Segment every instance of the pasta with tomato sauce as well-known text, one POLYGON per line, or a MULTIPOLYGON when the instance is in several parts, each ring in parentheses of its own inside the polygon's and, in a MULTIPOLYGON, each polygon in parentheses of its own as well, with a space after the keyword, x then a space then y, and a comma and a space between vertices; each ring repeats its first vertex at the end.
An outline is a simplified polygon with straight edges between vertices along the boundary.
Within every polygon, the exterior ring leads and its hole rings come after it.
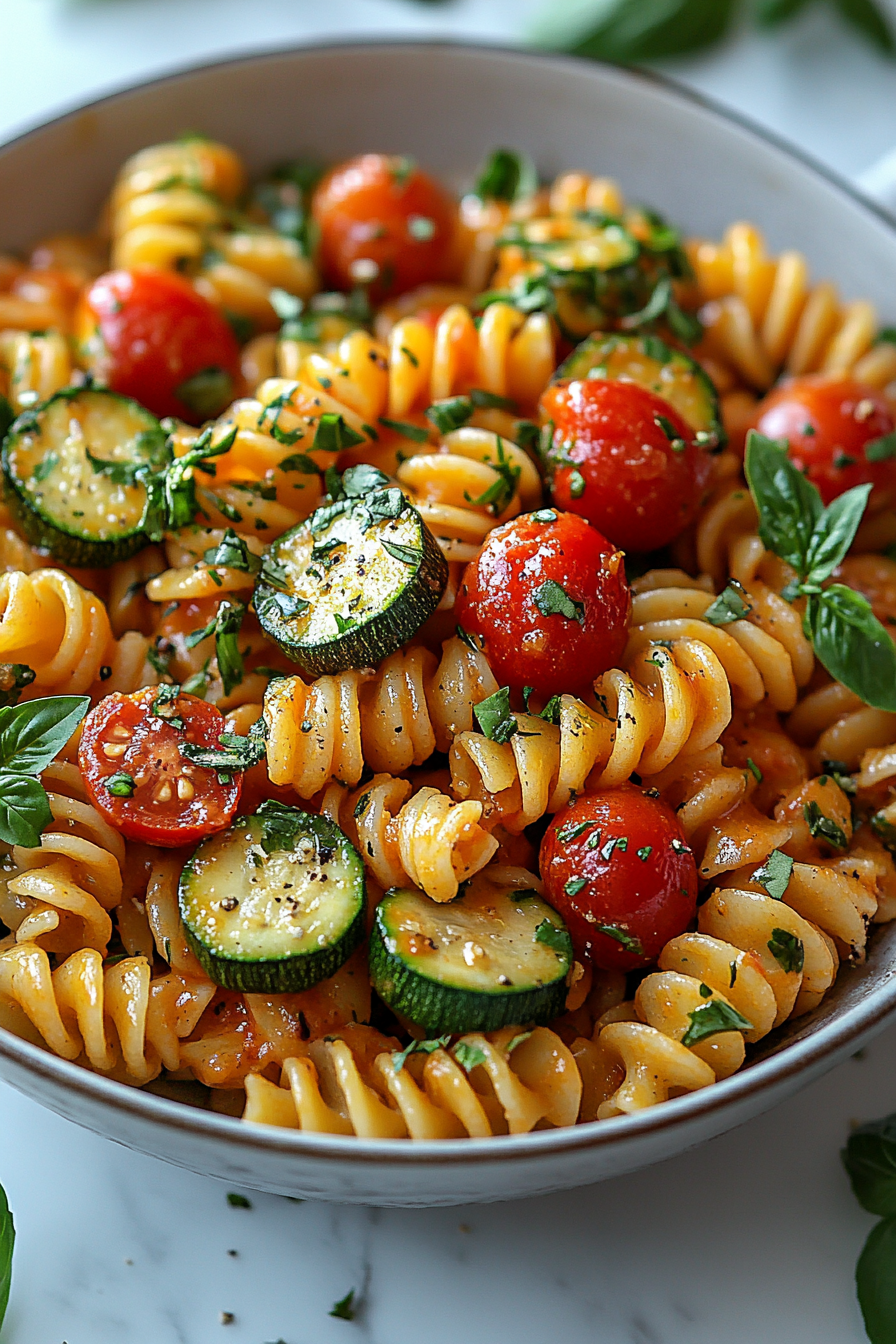
POLYGON ((0 704, 10 742, 10 805, 0 817, 0 1027, 105 1076, 265 1126, 411 1141, 509 1135, 627 1115, 714 1084, 748 1064, 754 1046, 823 1002, 841 967, 875 956, 874 925, 896 917, 896 573, 896 348, 868 299, 843 299, 793 251, 771 258, 755 225, 735 222, 720 241, 689 240, 606 178, 572 170, 544 185, 525 156, 498 151, 460 201, 411 159, 371 153, 329 168, 298 161, 251 185, 234 149, 197 136, 144 149, 121 167, 97 235, 46 238, 25 259, 0 258, 0 426, 5 489, 0 522, 0 704))

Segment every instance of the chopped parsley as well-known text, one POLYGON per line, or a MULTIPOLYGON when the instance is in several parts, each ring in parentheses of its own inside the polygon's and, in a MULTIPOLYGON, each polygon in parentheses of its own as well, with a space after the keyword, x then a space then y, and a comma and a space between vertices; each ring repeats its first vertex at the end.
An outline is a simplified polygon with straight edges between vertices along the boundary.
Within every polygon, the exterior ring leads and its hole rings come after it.
POLYGON ((689 1012, 690 1025, 680 1041, 684 1046, 691 1047, 712 1036, 724 1032, 734 1030, 744 1032, 753 1030, 753 1024, 728 1003, 720 999, 713 999, 689 1012))
POLYGON ((740 585, 733 580, 715 599, 704 613, 704 619, 714 626, 720 626, 744 619, 753 608, 745 599, 740 585))
POLYGON ((838 850, 845 850, 848 846, 849 841, 844 831, 836 821, 822 813, 820 806, 817 801, 811 800, 804 805, 803 814, 810 833, 814 839, 818 839, 838 850))
POLYGON ((533 601, 542 616, 559 615, 584 625, 585 604, 569 596, 560 584, 549 578, 533 591, 533 601))
POLYGON ((794 860, 789 856, 778 850, 773 850, 763 864, 752 873, 752 880, 765 889, 768 895, 775 900, 781 900, 789 884, 793 868, 794 860))
POLYGON ((798 973, 803 970, 805 958, 805 951, 803 942, 795 935, 789 931, 778 928, 774 928, 767 946, 784 971, 798 973))
POLYGON ((518 724, 510 708, 510 689, 505 686, 473 707, 473 712, 482 731, 487 738, 500 744, 506 743, 518 730, 518 724))

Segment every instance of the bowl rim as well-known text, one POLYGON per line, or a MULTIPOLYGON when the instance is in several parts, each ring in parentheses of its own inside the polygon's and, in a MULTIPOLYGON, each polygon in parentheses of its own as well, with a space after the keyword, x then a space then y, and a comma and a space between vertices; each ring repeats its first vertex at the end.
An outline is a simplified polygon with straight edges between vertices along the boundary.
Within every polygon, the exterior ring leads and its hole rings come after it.
MULTIPOLYGON (((0 1058, 48 1083, 141 1121, 230 1145, 231 1150, 265 1150, 268 1154, 319 1162, 368 1166, 397 1165, 403 1168, 515 1162, 610 1147, 683 1127, 775 1089, 795 1072, 809 1073, 826 1058, 846 1054, 851 1043, 883 1027, 896 1010, 896 977, 891 970, 881 984, 839 1016, 743 1070, 703 1089, 638 1112, 562 1128, 482 1138, 405 1141, 312 1133, 252 1123, 182 1103, 121 1083, 56 1056, 0 1027, 0 1058)), ((810 171, 891 232, 896 232, 895 217, 837 172, 742 113, 657 72, 617 66, 572 55, 504 44, 416 36, 412 37, 350 38, 246 50, 220 59, 175 64, 149 79, 125 82, 88 101, 73 102, 48 119, 27 125, 0 144, 0 164, 8 151, 77 116, 133 94, 150 91, 192 76, 278 59, 350 51, 363 55, 368 51, 425 54, 437 50, 498 56, 526 63, 602 71, 629 83, 652 85, 670 97, 696 107, 711 119, 732 126, 810 171)), ((10 1076, 11 1085, 23 1090, 10 1076)))

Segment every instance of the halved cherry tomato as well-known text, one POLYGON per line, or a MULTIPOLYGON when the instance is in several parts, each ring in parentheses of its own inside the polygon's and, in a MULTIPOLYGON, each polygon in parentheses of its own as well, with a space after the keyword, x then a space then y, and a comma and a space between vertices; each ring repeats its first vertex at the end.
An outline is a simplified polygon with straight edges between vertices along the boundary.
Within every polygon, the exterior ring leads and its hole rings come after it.
POLYGON ((813 375, 789 380, 766 397, 758 407, 754 426, 766 437, 788 441, 790 459, 818 488, 826 505, 853 486, 871 482, 877 495, 896 493, 896 456, 892 448, 883 448, 887 455, 875 460, 873 447, 866 453, 873 441, 893 433, 894 419, 889 404, 878 390, 850 379, 813 375))
POLYGON ((79 751, 79 767, 92 802, 105 818, 128 838, 169 848, 193 844, 230 824, 240 798, 241 778, 237 773, 225 783, 217 771, 190 763, 179 751, 184 742, 217 749, 225 725, 223 715, 214 707, 187 693, 171 694, 173 687, 149 687, 130 695, 115 693, 102 700, 84 720, 79 751))
POLYGON ((540 870, 545 883, 546 900, 565 918, 578 957, 604 969, 632 970, 652 964, 667 941, 683 932, 695 915, 697 896, 697 867, 671 807, 632 784, 625 785, 580 796, 555 816, 543 839, 540 854, 540 870))
POLYGON ((222 311, 197 292, 190 282, 178 274, 148 269, 112 271, 99 277, 82 295, 76 316, 76 335, 80 350, 92 373, 113 390, 134 398, 158 416, 176 416, 197 425, 219 413, 231 401, 238 386, 240 352, 236 338, 222 311))
POLYGON ((333 168, 316 188, 311 209, 320 230, 320 257, 328 284, 348 290, 360 283, 369 284, 374 300, 406 291, 422 284, 449 278, 457 207, 441 186, 406 157, 366 153, 333 168))
POLYGON ((632 602, 621 553, 579 516, 549 508, 520 516, 491 531, 479 556, 466 567, 454 610, 462 630, 478 638, 497 680, 518 690, 527 685, 544 696, 583 690, 602 672, 618 664, 626 644, 632 602))
POLYGON ((669 544, 697 514, 711 473, 711 456, 694 442, 690 428, 664 399, 634 384, 591 378, 561 381, 549 386, 541 397, 542 419, 555 425, 548 457, 554 501, 560 507, 582 515, 623 550, 647 552, 669 544))

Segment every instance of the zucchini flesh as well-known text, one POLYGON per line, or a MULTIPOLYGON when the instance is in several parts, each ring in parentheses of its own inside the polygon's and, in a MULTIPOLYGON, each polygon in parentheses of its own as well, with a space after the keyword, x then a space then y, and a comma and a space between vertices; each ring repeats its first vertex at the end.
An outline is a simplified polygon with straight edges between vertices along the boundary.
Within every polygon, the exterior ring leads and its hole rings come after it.
POLYGON ((179 901, 186 937, 209 977, 219 986, 249 992, 299 992, 334 974, 363 940, 366 888, 363 861, 344 833, 331 821, 278 803, 265 802, 254 817, 241 817, 231 828, 204 841, 193 854, 180 878, 179 901))
POLYGON ((494 1030, 503 1026, 548 1021, 564 1011, 569 973, 573 964, 572 944, 561 917, 535 892, 506 891, 475 878, 462 896, 447 904, 437 904, 415 889, 396 888, 387 893, 378 907, 370 944, 370 969, 372 986, 391 1009, 432 1034, 494 1030))
POLYGON ((159 470, 171 459, 171 452, 159 421, 135 401, 100 388, 63 389, 41 406, 20 415, 12 425, 3 444, 2 460, 9 501, 28 540, 65 564, 76 566, 106 566, 137 553, 149 541, 142 527, 147 504, 147 487, 134 476, 140 469, 159 470))
POLYGON ((337 673, 352 668, 374 666, 403 646, 436 609, 447 584, 447 565, 435 538, 399 490, 393 487, 323 508, 276 540, 268 550, 255 587, 254 604, 261 626, 286 654, 312 676, 337 673))
POLYGON ((634 383, 662 397, 676 410, 699 437, 700 444, 710 451, 723 445, 727 439, 722 425, 718 395, 712 382, 699 363, 686 353, 670 347, 657 336, 620 336, 597 333, 584 341, 557 370, 553 380, 595 378, 634 383))

